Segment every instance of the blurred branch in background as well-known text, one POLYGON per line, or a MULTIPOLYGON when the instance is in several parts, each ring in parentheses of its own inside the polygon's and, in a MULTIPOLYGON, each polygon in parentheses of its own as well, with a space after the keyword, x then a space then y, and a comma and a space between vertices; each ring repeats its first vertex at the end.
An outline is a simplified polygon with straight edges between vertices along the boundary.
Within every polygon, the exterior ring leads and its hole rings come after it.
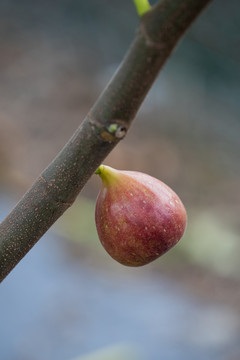
POLYGON ((107 155, 126 133, 129 127, 152 84, 180 38, 210 0, 166 0, 157 4, 143 16, 135 39, 127 55, 124 59, 118 71, 113 78, 73 136, 51 164, 43 172, 30 189, 4 221, 0 224, 0 280, 4 278, 50 227, 74 201, 79 192, 95 170, 107 155))

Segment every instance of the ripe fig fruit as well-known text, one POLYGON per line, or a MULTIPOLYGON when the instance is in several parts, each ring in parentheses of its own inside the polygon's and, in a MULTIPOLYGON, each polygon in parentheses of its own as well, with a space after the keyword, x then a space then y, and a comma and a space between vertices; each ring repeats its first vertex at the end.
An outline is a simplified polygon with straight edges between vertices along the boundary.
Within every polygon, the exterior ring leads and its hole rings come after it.
POLYGON ((95 218, 98 235, 103 246, 110 256, 123 265, 132 266, 142 266, 154 260, 163 254, 176 244, 183 235, 186 225, 187 218, 185 209, 179 197, 169 187, 159 180, 141 172, 116 170, 108 166, 102 165, 95 171, 102 178, 102 187, 98 196, 96 204, 95 218))

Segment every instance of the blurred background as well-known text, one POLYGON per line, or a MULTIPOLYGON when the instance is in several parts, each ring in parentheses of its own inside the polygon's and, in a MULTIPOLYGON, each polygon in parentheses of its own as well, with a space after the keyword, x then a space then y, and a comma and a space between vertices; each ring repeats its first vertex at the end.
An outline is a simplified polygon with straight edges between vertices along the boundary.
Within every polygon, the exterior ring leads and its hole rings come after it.
MULTIPOLYGON (((209 360, 236 360, 240 358, 240 266, 239 262, 240 240, 240 168, 238 159, 240 151, 239 133, 240 129, 240 4, 238 0, 227 1, 219 0, 213 2, 202 14, 178 46, 153 86, 127 136, 107 158, 105 163, 120 169, 142 171, 158 178, 170 185, 182 199, 188 211, 188 227, 184 237, 176 247, 157 261, 142 268, 125 268, 111 259, 99 243, 95 229, 94 216, 95 201, 100 187, 100 181, 94 174, 75 203, 19 264, 0 286, 0 358, 6 360, 68 360, 72 359, 99 360, 160 360, 200 359, 209 360)), ((2 220, 33 181, 55 156, 79 125, 118 66, 134 36, 138 20, 132 1, 102 0, 60 0, 56 2, 29 0, 0 0, 0 9, 0 215, 2 220)))

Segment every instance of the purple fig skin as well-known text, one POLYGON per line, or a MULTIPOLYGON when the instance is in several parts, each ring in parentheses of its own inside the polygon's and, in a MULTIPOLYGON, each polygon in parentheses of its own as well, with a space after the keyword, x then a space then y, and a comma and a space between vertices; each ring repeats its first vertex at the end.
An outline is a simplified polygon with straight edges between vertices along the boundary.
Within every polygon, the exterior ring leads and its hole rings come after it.
POLYGON ((149 263, 165 253, 177 243, 183 235, 185 230, 187 219, 186 211, 181 201, 174 191, 165 184, 159 180, 141 172, 116 170, 108 166, 101 165, 96 172, 102 179, 102 186, 96 202, 95 218, 98 235, 103 246, 112 258, 124 265, 136 267, 144 265, 149 263))

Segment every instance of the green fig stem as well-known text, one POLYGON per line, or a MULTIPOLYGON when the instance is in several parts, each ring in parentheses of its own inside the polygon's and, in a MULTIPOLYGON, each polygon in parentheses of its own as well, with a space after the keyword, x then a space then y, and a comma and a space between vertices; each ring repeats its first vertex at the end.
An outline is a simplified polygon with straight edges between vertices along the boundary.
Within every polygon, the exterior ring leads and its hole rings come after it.
POLYGON ((138 14, 141 17, 142 16, 151 9, 151 5, 150 5, 148 0, 133 0, 135 4, 138 14))
POLYGON ((103 165, 100 165, 95 172, 96 175, 101 175, 103 167, 103 165))
POLYGON ((117 172, 119 172, 115 169, 109 166, 101 164, 95 172, 95 174, 99 175, 101 178, 104 184, 108 184, 108 185, 112 184, 117 177, 118 177, 117 172))

